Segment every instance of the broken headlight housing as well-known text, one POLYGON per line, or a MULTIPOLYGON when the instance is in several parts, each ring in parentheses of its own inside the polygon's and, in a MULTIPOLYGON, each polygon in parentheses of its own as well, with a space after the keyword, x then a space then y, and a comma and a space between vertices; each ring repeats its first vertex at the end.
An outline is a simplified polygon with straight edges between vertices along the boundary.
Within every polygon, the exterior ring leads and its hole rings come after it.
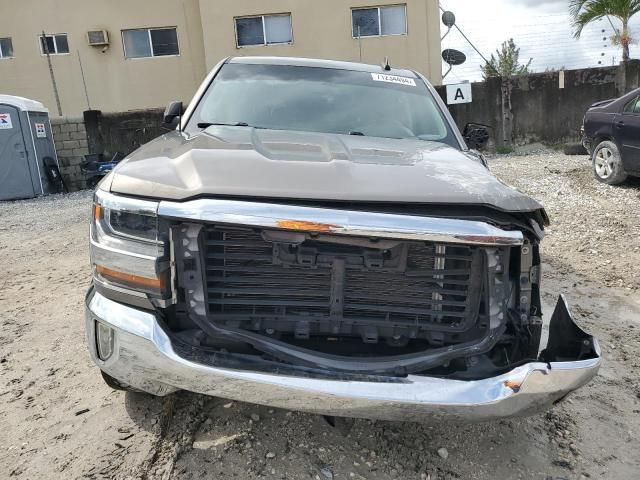
POLYGON ((98 190, 95 195, 94 200, 90 239, 91 243, 91 260, 95 281, 104 287, 149 295, 158 298, 165 298, 169 296, 169 264, 167 256, 167 239, 159 224, 157 214, 158 202, 123 197, 98 190))

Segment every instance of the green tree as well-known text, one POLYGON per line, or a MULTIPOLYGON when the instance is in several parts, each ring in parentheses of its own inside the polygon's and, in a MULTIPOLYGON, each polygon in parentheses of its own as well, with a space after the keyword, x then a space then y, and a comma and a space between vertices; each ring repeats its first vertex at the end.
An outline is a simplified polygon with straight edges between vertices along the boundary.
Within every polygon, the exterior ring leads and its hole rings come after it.
POLYGON ((640 0, 570 0, 569 5, 571 15, 573 19, 574 34, 576 38, 580 38, 583 29, 589 24, 605 17, 614 17, 620 20, 622 24, 622 30, 617 30, 613 38, 614 43, 622 46, 624 63, 630 59, 629 47, 633 42, 629 28, 629 23, 632 17, 640 11, 640 0))
POLYGON ((501 103, 502 117, 501 122, 502 137, 497 139, 497 143, 498 147, 507 150, 511 148, 513 141, 513 115, 511 98, 513 86, 513 77, 530 73, 529 68, 533 59, 531 59, 525 64, 520 64, 520 50, 516 45, 512 38, 502 43, 501 48, 496 50, 496 55, 492 54, 490 59, 482 68, 483 76, 485 80, 494 77, 500 78, 501 94, 501 103))
POLYGON ((503 42, 501 48, 496 50, 496 55, 492 54, 490 59, 482 68, 483 77, 486 79, 492 77, 498 77, 509 78, 520 75, 524 75, 530 73, 529 68, 533 59, 531 59, 525 64, 520 64, 520 48, 518 48, 512 38, 507 41, 503 42))

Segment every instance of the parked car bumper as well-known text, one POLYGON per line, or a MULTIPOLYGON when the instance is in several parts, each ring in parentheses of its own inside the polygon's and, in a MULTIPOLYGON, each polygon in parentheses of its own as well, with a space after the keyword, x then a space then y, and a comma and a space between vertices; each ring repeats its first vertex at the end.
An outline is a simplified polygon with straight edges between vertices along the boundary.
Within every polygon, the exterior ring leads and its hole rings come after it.
POLYGON ((186 390, 246 402, 329 415, 423 422, 449 420, 469 422, 532 414, 544 409, 586 383, 596 374, 601 362, 597 342, 592 343, 596 355, 589 359, 546 363, 535 362, 522 365, 503 375, 474 381, 452 380, 414 375, 395 381, 351 381, 318 379, 222 368, 189 360, 178 354, 172 342, 154 313, 118 303, 91 289, 87 296, 86 323, 89 350, 92 358, 99 368, 122 383, 145 392, 162 396, 178 390, 186 390), (97 322, 113 330, 113 351, 108 359, 100 360, 95 340, 97 322))

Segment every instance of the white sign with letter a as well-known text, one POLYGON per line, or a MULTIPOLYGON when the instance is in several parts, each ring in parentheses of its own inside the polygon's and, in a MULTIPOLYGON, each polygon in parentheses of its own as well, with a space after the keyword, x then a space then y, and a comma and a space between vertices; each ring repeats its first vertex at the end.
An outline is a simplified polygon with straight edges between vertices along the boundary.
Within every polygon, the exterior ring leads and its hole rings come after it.
POLYGON ((454 104, 472 103, 472 89, 470 83, 461 83, 463 84, 446 85, 447 97, 447 104, 451 105, 454 104))

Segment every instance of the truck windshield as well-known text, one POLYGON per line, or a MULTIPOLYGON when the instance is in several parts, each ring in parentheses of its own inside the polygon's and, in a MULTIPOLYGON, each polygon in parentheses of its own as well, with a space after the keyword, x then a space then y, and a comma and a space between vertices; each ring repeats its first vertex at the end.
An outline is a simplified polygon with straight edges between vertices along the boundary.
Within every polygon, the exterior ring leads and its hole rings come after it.
POLYGON ((187 126, 187 131, 192 133, 212 125, 231 125, 269 129, 357 135, 401 139, 408 138, 441 142, 460 148, 455 136, 428 88, 421 79, 347 70, 311 67, 255 64, 225 64, 199 103, 187 126))

